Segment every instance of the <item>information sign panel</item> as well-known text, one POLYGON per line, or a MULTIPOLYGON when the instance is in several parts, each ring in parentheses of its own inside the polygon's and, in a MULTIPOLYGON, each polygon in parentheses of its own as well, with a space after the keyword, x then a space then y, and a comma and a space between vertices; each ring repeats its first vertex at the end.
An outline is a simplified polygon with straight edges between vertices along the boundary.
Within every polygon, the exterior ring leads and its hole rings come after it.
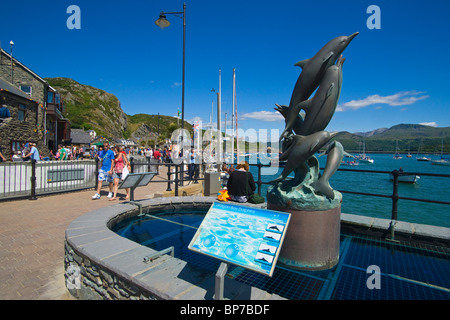
POLYGON ((290 219, 290 213, 274 211, 235 204, 214 202, 187 248, 191 250, 267 275, 272 276, 290 219))
POLYGON ((129 188, 134 188, 138 187, 145 186, 149 183, 156 174, 156 172, 147 172, 143 173, 132 173, 128 174, 126 178, 122 181, 119 187, 120 189, 129 188))

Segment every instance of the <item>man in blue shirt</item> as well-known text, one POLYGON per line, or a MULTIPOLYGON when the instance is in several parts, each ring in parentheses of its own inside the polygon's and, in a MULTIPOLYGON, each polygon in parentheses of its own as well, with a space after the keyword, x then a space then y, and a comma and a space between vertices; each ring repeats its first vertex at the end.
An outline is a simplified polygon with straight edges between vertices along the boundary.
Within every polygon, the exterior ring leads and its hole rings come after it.
POLYGON ((109 182, 109 193, 107 197, 111 198, 113 194, 112 192, 113 188, 112 167, 112 160, 114 160, 114 152, 109 149, 109 142, 105 142, 103 147, 104 151, 99 158, 102 162, 102 165, 98 175, 98 181, 97 192, 92 198, 93 200, 100 199, 100 192, 102 187, 103 181, 109 182))
POLYGON ((32 160, 40 161, 40 155, 38 149, 36 147, 36 143, 29 143, 30 147, 31 145, 31 149, 30 152, 24 157, 30 157, 31 161, 32 160))

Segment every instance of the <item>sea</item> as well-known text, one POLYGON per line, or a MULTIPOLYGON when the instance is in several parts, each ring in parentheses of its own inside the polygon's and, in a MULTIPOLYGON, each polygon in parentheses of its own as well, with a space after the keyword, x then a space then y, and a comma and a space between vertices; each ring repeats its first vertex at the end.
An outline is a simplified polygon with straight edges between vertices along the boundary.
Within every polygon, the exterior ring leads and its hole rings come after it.
MULTIPOLYGON (((393 192, 393 182, 387 173, 357 172, 338 170, 330 180, 330 184, 333 189, 339 191, 347 191, 377 194, 391 196, 393 192)), ((432 165, 431 161, 422 162, 417 160, 415 154, 410 158, 403 154, 401 159, 394 159, 393 154, 367 154, 375 163, 360 163, 356 166, 341 165, 339 169, 348 169, 378 171, 386 171, 390 172, 402 168, 404 172, 419 173, 445 174, 450 175, 450 166, 432 165)), ((450 228, 450 205, 415 201, 403 199, 399 199, 397 219, 399 221, 445 227, 450 228)), ((401 197, 450 202, 450 177, 423 176, 418 174, 420 178, 415 184, 399 183, 398 188, 398 195, 401 197)), ((351 214, 387 219, 391 219, 392 213, 392 199, 380 197, 343 193, 341 212, 351 214)), ((284 168, 280 167, 277 171, 273 170, 267 174, 262 174, 261 181, 268 182, 276 178, 284 168)), ((258 175, 257 166, 249 166, 256 182, 258 175)), ((326 156, 318 157, 321 169, 325 167, 326 161, 326 156)), ((268 185, 263 184, 261 188, 261 195, 266 196, 268 185)), ((427 155, 431 160, 440 159, 440 156, 427 155)), ((344 158, 344 162, 352 160, 351 158, 344 158)))

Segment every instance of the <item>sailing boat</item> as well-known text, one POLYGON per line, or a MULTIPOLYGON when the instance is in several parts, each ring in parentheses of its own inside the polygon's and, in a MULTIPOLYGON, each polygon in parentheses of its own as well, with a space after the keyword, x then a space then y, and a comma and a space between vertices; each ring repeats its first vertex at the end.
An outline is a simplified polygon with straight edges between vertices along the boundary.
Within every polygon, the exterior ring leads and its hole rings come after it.
POLYGON ((418 152, 418 156, 416 158, 417 161, 430 161, 431 159, 424 156, 419 156, 420 152, 421 152, 421 148, 423 140, 422 139, 419 145, 418 152))
POLYGON ((402 157, 398 152, 398 139, 396 142, 396 150, 393 158, 396 160, 402 159, 402 157))
POLYGON ((363 141, 363 150, 362 154, 361 154, 356 158, 358 159, 360 163, 374 163, 374 160, 367 156, 365 152, 365 138, 363 141))
POLYGON ((410 141, 408 144, 408 152, 407 157, 409 158, 413 157, 412 156, 410 152, 410 141))
POLYGON ((432 163, 434 165, 443 165, 450 166, 450 159, 444 159, 443 156, 443 138, 442 136, 441 147, 441 159, 437 160, 433 160, 432 163))

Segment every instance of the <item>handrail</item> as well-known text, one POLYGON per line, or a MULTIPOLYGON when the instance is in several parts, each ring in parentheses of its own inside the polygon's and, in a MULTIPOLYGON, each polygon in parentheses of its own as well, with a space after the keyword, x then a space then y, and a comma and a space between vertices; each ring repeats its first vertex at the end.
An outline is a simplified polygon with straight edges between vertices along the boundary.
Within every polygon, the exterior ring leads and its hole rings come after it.
MULTIPOLYGON (((392 199, 392 209, 391 220, 397 220, 398 212, 398 200, 406 200, 439 204, 450 205, 450 202, 446 201, 433 200, 427 199, 423 199, 407 197, 403 197, 399 196, 398 191, 398 177, 401 175, 412 175, 429 176, 450 178, 450 174, 421 173, 419 172, 400 172, 397 170, 390 171, 372 170, 349 169, 343 168, 339 168, 338 171, 361 172, 368 173, 391 174, 393 175, 393 191, 391 195, 378 194, 372 193, 351 191, 345 190, 336 190, 342 193, 354 194, 359 195, 380 197, 392 199)), ((262 182, 260 177, 261 167, 270 167, 270 165, 266 165, 260 163, 256 164, 250 164, 248 165, 258 166, 258 182, 257 180, 259 194, 262 183, 263 184, 269 185, 269 182, 262 182)), ((319 168, 322 170, 325 168, 319 168)))
MULTIPOLYGON (((400 196, 398 192, 398 180, 399 176, 404 174, 426 176, 450 178, 450 174, 423 173, 421 172, 400 172, 397 170, 390 171, 372 170, 355 169, 339 168, 338 171, 384 174, 388 174, 393 176, 393 182, 392 195, 363 192, 348 190, 336 190, 342 193, 376 197, 389 198, 392 200, 392 212, 391 216, 392 220, 397 220, 398 210, 398 200, 404 200, 431 203, 446 205, 450 205, 450 201, 445 201, 424 199, 400 196)), ((168 184, 166 191, 172 191, 171 185, 173 182, 175 188, 174 193, 178 197, 178 190, 179 186, 183 186, 184 178, 184 161, 178 164, 174 163, 156 163, 140 161, 136 162, 132 157, 131 161, 131 173, 135 172, 135 166, 167 166, 167 179, 157 180, 151 182, 162 182, 168 184), (175 167, 175 172, 172 172, 172 167, 175 167)), ((31 191, 29 195, 23 195, 31 200, 36 200, 36 162, 31 160, 31 191)), ((258 167, 258 176, 256 181, 258 194, 261 194, 262 185, 268 185, 271 183, 262 181, 262 167, 271 167, 271 164, 251 163, 249 165, 258 167)), ((96 159, 94 176, 98 175, 98 159, 96 159)), ((97 180, 95 178, 93 186, 86 186, 82 188, 96 188, 97 180)), ((196 175, 192 181, 206 180, 196 175)), ((204 172, 205 167, 205 163, 197 164, 202 167, 204 172)), ((61 192, 60 189, 54 192, 61 192)), ((1 200, 5 200, 8 198, 2 198, 1 200)), ((319 168, 322 170, 325 168, 319 168)))

